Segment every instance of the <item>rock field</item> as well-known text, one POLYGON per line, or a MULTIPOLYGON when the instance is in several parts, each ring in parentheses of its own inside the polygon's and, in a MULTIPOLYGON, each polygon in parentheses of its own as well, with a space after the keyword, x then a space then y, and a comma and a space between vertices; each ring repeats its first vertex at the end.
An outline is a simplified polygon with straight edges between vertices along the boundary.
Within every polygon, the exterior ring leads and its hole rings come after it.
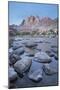
POLYGON ((12 43, 10 43, 9 50, 8 49, 9 55, 9 60, 8 64, 9 62, 8 72, 9 84, 9 88, 18 88, 22 87, 20 88, 24 87, 43 86, 58 85, 58 38, 57 36, 55 37, 51 37, 53 38, 49 37, 49 38, 45 37, 44 39, 44 37, 40 38, 42 37, 38 38, 26 38, 16 37, 14 38, 12 43))

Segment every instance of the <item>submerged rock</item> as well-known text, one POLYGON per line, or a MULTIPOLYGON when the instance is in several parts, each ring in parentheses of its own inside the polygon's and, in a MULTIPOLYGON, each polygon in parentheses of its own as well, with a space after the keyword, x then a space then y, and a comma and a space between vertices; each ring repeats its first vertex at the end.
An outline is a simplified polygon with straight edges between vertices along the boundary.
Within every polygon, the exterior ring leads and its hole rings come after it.
POLYGON ((47 75, 51 75, 57 73, 58 71, 58 63, 55 59, 54 61, 54 58, 52 58, 52 62, 48 63, 50 64, 45 64, 43 65, 43 69, 47 75))
POLYGON ((16 79, 17 77, 17 73, 15 72, 13 67, 9 67, 8 70, 8 77, 10 81, 12 81, 16 79))
POLYGON ((36 53, 34 59, 36 61, 42 63, 47 63, 51 62, 51 59, 47 53, 41 51, 41 52, 36 53))
POLYGON ((37 82, 41 80, 42 80, 43 76, 43 71, 42 67, 43 67, 42 63, 37 63, 39 62, 32 61, 32 66, 31 64, 30 70, 28 74, 28 78, 32 80, 37 82))
POLYGON ((15 70, 20 74, 22 74, 26 71, 28 70, 31 65, 32 61, 30 58, 26 57, 21 60, 17 61, 14 65, 15 70))

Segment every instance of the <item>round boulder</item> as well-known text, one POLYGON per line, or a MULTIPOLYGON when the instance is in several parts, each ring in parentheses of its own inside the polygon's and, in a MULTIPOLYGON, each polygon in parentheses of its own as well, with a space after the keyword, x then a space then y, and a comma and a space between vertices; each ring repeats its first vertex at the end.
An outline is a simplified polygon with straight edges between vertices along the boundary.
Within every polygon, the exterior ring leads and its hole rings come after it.
POLYGON ((19 55, 13 54, 12 54, 9 59, 12 65, 13 64, 17 62, 17 61, 21 59, 19 55))
POLYGON ((14 65, 15 70, 20 74, 22 74, 26 71, 28 70, 31 65, 32 61, 30 58, 26 57, 24 58, 22 58, 22 60, 17 61, 14 65))
POLYGON ((23 43, 22 45, 19 41, 15 41, 14 43, 13 41, 13 50, 15 50, 21 47, 23 47, 23 43))
POLYGON ((8 77, 10 81, 14 81, 17 77, 17 73, 15 72, 13 67, 9 67, 8 70, 8 77))
POLYGON ((41 79, 42 81, 43 75, 43 68, 42 70, 43 64, 41 63, 37 63, 39 62, 32 61, 32 64, 28 74, 28 78, 32 80, 32 81, 39 82, 41 79))
POLYGON ((45 64, 43 65, 43 69, 47 75, 51 75, 57 73, 58 71, 58 62, 53 58, 52 57, 52 62, 48 63, 50 64, 45 64))
POLYGON ((13 51, 15 52, 12 53, 19 55, 24 53, 24 48, 22 47, 20 48, 19 48, 13 51))
POLYGON ((34 60, 41 63, 47 63, 51 62, 51 59, 47 53, 40 51, 42 52, 37 52, 35 55, 34 60))

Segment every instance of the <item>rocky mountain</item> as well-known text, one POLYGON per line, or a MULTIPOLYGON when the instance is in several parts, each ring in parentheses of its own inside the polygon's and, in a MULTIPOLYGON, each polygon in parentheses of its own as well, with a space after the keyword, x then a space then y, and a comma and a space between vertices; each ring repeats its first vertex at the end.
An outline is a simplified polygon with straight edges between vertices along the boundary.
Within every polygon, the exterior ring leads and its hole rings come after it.
POLYGON ((35 31, 39 32, 39 33, 48 31, 52 29, 54 32, 57 32, 58 23, 57 19, 58 21, 57 17, 56 19, 52 19, 48 17, 45 17, 41 18, 38 16, 30 16, 26 18, 25 18, 20 25, 16 26, 18 25, 10 25, 9 28, 12 29, 16 30, 20 32, 30 32, 35 31))
POLYGON ((39 26, 43 25, 41 26, 47 26, 51 25, 54 21, 50 18, 49 17, 45 17, 41 19, 40 20, 39 16, 31 16, 29 17, 28 17, 24 20, 23 20, 21 25, 31 25, 29 26, 36 25, 41 25, 39 26))
POLYGON ((39 16, 31 16, 29 17, 28 17, 22 21, 21 25, 18 27, 20 27, 19 29, 20 31, 24 31, 28 32, 26 31, 30 32, 36 30, 40 31, 38 32, 42 31, 46 31, 52 29, 56 30, 55 29, 57 30, 57 19, 52 19, 48 17, 45 17, 41 19, 40 18, 39 16))

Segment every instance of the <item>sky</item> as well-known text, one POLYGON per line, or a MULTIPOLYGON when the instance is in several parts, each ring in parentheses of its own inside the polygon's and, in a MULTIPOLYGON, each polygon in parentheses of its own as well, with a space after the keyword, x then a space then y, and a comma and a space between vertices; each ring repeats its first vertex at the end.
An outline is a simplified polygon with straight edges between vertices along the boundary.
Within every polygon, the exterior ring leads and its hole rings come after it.
POLYGON ((29 16, 39 16, 40 18, 45 17, 49 17, 53 19, 59 17, 57 16, 58 14, 58 7, 57 9, 58 5, 56 4, 44 4, 38 3, 40 4, 36 3, 26 3, 18 2, 10 1, 8 4, 8 10, 9 14, 8 12, 9 16, 9 23, 10 25, 13 24, 19 25, 22 21, 24 19, 29 16))

